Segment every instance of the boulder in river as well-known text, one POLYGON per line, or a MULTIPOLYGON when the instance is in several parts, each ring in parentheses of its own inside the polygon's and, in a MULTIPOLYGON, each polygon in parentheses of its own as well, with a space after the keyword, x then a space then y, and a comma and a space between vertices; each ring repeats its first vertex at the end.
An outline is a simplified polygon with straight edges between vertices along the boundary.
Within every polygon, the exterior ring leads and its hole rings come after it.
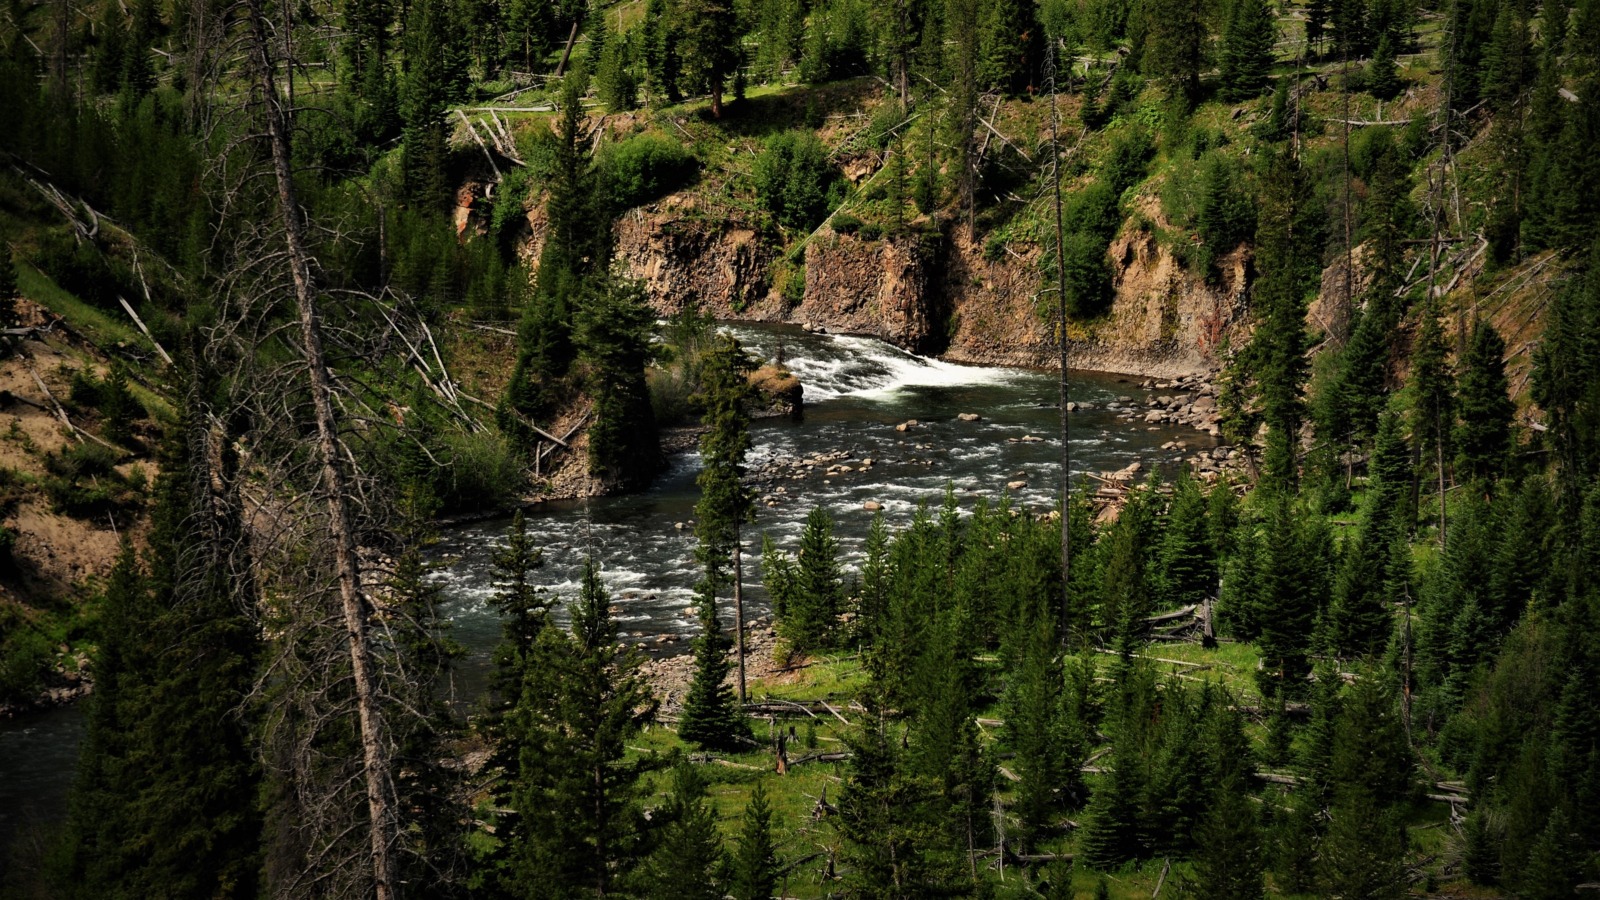
POLYGON ((977 414, 973 413, 960 413, 957 418, 963 422, 974 422, 979 421, 981 417, 977 414))
POLYGON ((863 510, 874 512, 880 511, 883 509, 883 505, 879 501, 868 500, 863 505, 863 510))
POLYGON ((1016 491, 1021 490, 1027 487, 1027 482, 1022 480, 1015 481, 1011 481, 1007 483, 1007 491, 1016 491))

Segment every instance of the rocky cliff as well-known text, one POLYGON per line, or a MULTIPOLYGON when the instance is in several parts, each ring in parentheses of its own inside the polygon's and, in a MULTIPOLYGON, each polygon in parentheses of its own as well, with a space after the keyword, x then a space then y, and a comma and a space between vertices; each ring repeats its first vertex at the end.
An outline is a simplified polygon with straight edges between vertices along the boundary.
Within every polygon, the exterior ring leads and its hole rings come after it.
MULTIPOLYGON (((667 315, 695 302, 718 318, 808 324, 832 331, 878 337, 914 351, 963 362, 1033 366, 1053 365, 1057 353, 1053 327, 1041 313, 1039 248, 1014 242, 997 253, 986 252, 984 238, 958 226, 873 240, 823 229, 804 247, 804 290, 798 303, 791 303, 771 276, 782 251, 775 239, 752 226, 698 216, 691 201, 671 198, 653 208, 631 211, 617 224, 618 258, 628 274, 644 282, 657 309, 667 315)), ((1068 324, 1075 367, 1168 378, 1211 370, 1221 340, 1242 327, 1248 258, 1243 251, 1224 258, 1216 284, 1193 277, 1149 229, 1128 225, 1111 246, 1116 297, 1109 313, 1098 320, 1068 324)), ((1152 200, 1147 213, 1160 214, 1152 200)))

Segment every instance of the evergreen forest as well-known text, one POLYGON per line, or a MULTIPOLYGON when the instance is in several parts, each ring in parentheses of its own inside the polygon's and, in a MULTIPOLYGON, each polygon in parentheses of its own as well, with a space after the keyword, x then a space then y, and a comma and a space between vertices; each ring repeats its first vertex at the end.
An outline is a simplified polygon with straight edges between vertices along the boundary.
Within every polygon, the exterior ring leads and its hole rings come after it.
POLYGON ((1600 886, 1600 0, 0 0, 0 536, 0 714, 25 724, 70 701, 83 722, 70 793, 37 822, 1 819, 0 898, 1134 898, 1569 898, 1600 886), (1061 371, 1060 432, 1061 461, 1053 504, 1024 501, 1022 479, 872 510, 864 538, 845 536, 847 510, 795 494, 804 527, 762 529, 778 498, 754 457, 773 413, 802 418, 805 374, 718 325, 747 320, 875 337, 925 357, 1061 371), (533 524, 562 503, 651 492, 676 471, 696 498, 679 523, 693 584, 683 647, 644 643, 631 614, 635 593, 592 551, 542 545, 533 524), (1128 377, 1206 385, 1208 463, 1133 466, 1109 479, 1070 463, 1068 369, 1114 365, 1128 377), (497 522, 486 600, 500 626, 481 687, 457 690, 469 651, 452 627, 441 535, 479 520, 497 522))

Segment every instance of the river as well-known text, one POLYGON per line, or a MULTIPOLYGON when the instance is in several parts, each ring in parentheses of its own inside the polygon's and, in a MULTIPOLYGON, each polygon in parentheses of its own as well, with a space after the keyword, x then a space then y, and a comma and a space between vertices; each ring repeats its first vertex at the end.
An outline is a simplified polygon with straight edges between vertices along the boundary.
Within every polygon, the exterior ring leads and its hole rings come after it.
MULTIPOLYGON (((891 526, 906 522, 921 502, 938 505, 948 485, 966 507, 979 497, 998 498, 1011 482, 1027 482, 1013 494, 1021 505, 1044 511, 1055 504, 1059 451, 1056 376, 1013 368, 967 366, 914 356, 879 341, 858 337, 809 334, 794 328, 740 325, 728 327, 758 357, 771 360, 780 351, 805 388, 805 411, 801 420, 764 419, 753 424, 750 467, 847 451, 853 471, 829 477, 822 465, 762 493, 777 505, 760 504, 747 533, 752 554, 758 553, 762 532, 792 550, 810 507, 821 504, 833 515, 845 560, 858 560, 872 514, 863 507, 869 501, 880 503, 891 526), (919 424, 902 432, 894 427, 912 418, 919 424), (961 421, 961 413, 977 414, 979 421, 961 421)), ((563 602, 574 595, 583 560, 592 554, 601 565, 624 635, 658 652, 678 652, 696 627, 688 611, 696 578, 692 524, 698 456, 691 452, 674 456, 654 487, 639 494, 546 504, 527 514, 528 529, 545 554, 541 580, 563 602)), ((0 723, 0 870, 7 844, 29 823, 51 821, 61 816, 84 726, 82 710, 67 708, 0 723)), ((445 614, 467 655, 458 663, 453 693, 464 702, 481 694, 500 627, 488 600, 493 591, 492 552, 507 530, 509 516, 450 529, 437 546, 445 614)), ((1088 408, 1072 415, 1073 474, 1120 468, 1136 460, 1151 465, 1177 465, 1185 451, 1160 449, 1167 442, 1184 440, 1191 450, 1215 443, 1209 436, 1184 428, 1130 422, 1105 406, 1122 398, 1143 402, 1137 379, 1091 373, 1073 373, 1070 396, 1088 408)), ((746 567, 750 616, 766 614, 757 559, 746 567)))

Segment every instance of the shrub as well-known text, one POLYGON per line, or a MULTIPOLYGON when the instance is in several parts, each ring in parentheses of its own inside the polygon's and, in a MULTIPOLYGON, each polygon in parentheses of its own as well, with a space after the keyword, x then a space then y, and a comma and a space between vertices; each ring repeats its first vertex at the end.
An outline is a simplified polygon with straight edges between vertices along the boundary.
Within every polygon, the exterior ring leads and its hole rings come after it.
POLYGON ((609 148, 601 161, 610 198, 616 207, 624 209, 642 205, 681 189, 691 183, 697 171, 697 160, 679 144, 658 135, 646 134, 630 138, 609 148))
POLYGON ((831 225, 834 231, 840 234, 852 234, 860 230, 863 224, 859 218, 849 213, 840 213, 834 216, 831 225))
POLYGON ((783 225, 797 229, 811 229, 820 223, 842 195, 838 170, 828 158, 826 149, 814 134, 798 131, 789 131, 770 137, 754 168, 754 177, 757 194, 765 208, 783 225))
POLYGON ((1063 262, 1069 314, 1075 318, 1091 318, 1104 312, 1109 306, 1112 293, 1112 274, 1107 252, 1107 242, 1096 235, 1082 232, 1073 232, 1065 236, 1063 244, 1064 256, 1063 262))
POLYGON ((43 485, 57 512, 81 518, 98 518, 123 512, 139 505, 143 499, 137 485, 120 475, 115 469, 117 453, 96 443, 82 443, 59 453, 48 454, 45 459, 47 473, 43 485))
POLYGON ((126 372, 119 366, 113 366, 109 375, 103 381, 84 369, 73 374, 70 384, 70 400, 79 409, 96 411, 103 422, 106 437, 115 443, 125 444, 131 436, 131 424, 146 416, 146 411, 131 391, 126 372))
POLYGON ((510 442, 504 436, 489 434, 453 434, 445 438, 447 463, 441 472, 441 482, 436 488, 443 511, 456 511, 490 509, 502 506, 519 494, 524 484, 521 462, 510 442))
POLYGON ((1154 152, 1154 146, 1148 132, 1141 128, 1134 128, 1117 138, 1102 166, 1103 178, 1108 182, 1114 195, 1119 197, 1129 188, 1142 181, 1145 176, 1147 164, 1154 152))
POLYGON ((1117 202, 1118 193, 1103 179, 1099 179, 1073 194, 1063 210, 1063 220, 1065 229, 1070 232, 1080 232, 1097 235, 1107 242, 1114 236, 1121 226, 1121 216, 1117 202))

